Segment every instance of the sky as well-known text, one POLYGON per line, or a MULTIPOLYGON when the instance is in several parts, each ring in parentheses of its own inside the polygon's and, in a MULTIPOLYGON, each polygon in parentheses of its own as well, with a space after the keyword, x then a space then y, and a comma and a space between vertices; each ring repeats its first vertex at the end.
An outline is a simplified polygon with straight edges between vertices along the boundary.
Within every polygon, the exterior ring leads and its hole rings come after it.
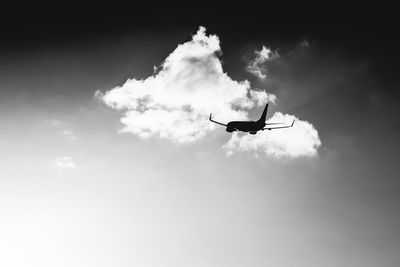
POLYGON ((272 12, 261 9, 227 11, 205 9, 181 11, 166 9, 150 14, 131 14, 129 9, 102 7, 96 13, 85 7, 76 12, 70 6, 61 13, 47 12, 37 6, 30 13, 25 9, 1 18, 1 22, 14 21, 8 27, 3 24, 0 46, 0 266, 152 266, 391 266, 398 266, 400 259, 399 167, 397 163, 399 127, 396 123, 398 115, 398 45, 392 13, 378 9, 355 16, 352 9, 342 15, 334 8, 330 13, 272 12), (210 112, 219 121, 242 119, 257 120, 268 101, 269 107, 267 118, 270 122, 297 120, 292 128, 261 132, 254 135, 231 133, 207 120, 210 112), (18 13, 22 19, 12 20, 18 13))

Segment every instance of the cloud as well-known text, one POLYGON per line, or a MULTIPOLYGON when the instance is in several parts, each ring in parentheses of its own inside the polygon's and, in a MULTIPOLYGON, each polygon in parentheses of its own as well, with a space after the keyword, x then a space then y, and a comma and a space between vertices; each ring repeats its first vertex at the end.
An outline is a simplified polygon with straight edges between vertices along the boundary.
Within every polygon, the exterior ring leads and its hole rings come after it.
POLYGON ((309 41, 307 39, 303 39, 299 44, 300 47, 310 48, 310 46, 311 46, 309 41))
MULTIPOLYGON (((206 35, 205 27, 200 27, 190 41, 179 45, 165 60, 158 68, 154 68, 154 74, 146 79, 129 79, 122 85, 103 93, 97 91, 94 95, 110 107, 122 111, 121 121, 124 126, 121 131, 131 133, 142 138, 158 137, 180 144, 194 142, 202 138, 217 127, 208 121, 208 114, 213 112, 220 121, 243 120, 248 119, 249 110, 258 107, 262 107, 268 102, 275 102, 276 96, 257 89, 251 89, 249 80, 239 81, 234 80, 223 71, 222 64, 218 56, 221 52, 219 37, 215 35, 206 35)), ((233 134, 224 147, 229 155, 242 151, 262 152, 273 157, 286 157, 313 156, 317 154, 317 149, 321 144, 316 129, 309 123, 298 119, 294 127, 289 129, 261 132, 256 135, 246 135, 233 134)), ((262 78, 265 73, 265 63, 280 56, 264 46, 261 51, 256 51, 256 57, 246 69, 262 78)), ((275 113, 270 120, 291 122, 294 116, 275 113)))
POLYGON ((78 138, 71 126, 69 122, 56 119, 46 119, 39 124, 39 128, 43 128, 47 130, 50 130, 52 134, 56 134, 72 142, 77 140, 78 138))
POLYGON ((107 105, 113 108, 124 112, 121 121, 124 126, 121 132, 129 132, 143 138, 147 138, 155 136, 163 139, 167 139, 177 143, 189 143, 200 139, 216 127, 207 120, 208 113, 213 112, 220 120, 247 119, 249 110, 257 106, 262 106, 267 102, 274 102, 277 97, 262 90, 251 89, 248 81, 235 81, 223 72, 222 64, 218 56, 221 51, 219 38, 215 35, 206 35, 205 27, 201 27, 193 37, 191 41, 181 44, 168 56, 160 67, 155 72, 153 76, 141 80, 133 78, 128 80, 124 84, 105 93, 96 92, 96 96, 100 98, 107 105))
POLYGON ((292 115, 284 114, 277 112, 267 122, 285 122, 289 124, 294 120, 296 120, 293 127, 280 130, 275 130, 260 132, 255 135, 240 135, 236 133, 232 135, 232 138, 223 146, 229 156, 237 152, 246 151, 256 152, 257 154, 262 153, 277 158, 307 156, 316 156, 318 147, 322 144, 317 131, 312 124, 306 121, 302 121, 292 115))
POLYGON ((65 156, 61 156, 63 157, 57 157, 54 161, 54 167, 58 170, 70 170, 75 169, 76 165, 71 157, 65 156))
POLYGON ((264 46, 263 46, 261 50, 259 51, 255 50, 255 58, 249 62, 247 67, 246 68, 247 71, 252 74, 258 77, 259 79, 264 80, 267 78, 267 68, 266 63, 271 62, 280 57, 281 56, 277 53, 279 52, 274 52, 270 49, 264 46))
POLYGON ((73 141, 77 140, 77 137, 71 129, 66 129, 60 132, 61 134, 62 135, 71 141, 73 141))

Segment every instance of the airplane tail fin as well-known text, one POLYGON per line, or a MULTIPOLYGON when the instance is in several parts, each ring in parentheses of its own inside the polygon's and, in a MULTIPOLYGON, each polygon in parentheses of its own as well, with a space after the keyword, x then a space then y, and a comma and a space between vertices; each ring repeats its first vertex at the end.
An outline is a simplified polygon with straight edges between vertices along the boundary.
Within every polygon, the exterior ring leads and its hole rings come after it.
POLYGON ((261 116, 259 120, 257 121, 259 122, 265 123, 263 122, 265 122, 268 108, 268 103, 267 103, 261 116))

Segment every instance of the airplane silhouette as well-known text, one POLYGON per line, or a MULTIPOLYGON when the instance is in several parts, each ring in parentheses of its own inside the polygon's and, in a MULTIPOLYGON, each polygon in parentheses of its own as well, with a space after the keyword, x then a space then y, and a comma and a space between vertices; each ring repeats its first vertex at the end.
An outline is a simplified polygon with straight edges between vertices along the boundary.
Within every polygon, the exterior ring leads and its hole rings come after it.
POLYGON ((278 129, 285 128, 289 128, 293 126, 294 124, 294 119, 291 125, 274 127, 267 127, 270 125, 284 124, 282 123, 265 123, 268 106, 268 103, 267 103, 263 112, 259 120, 255 121, 232 121, 227 124, 224 124, 213 120, 212 117, 212 113, 210 113, 209 121, 210 119, 210 121, 215 123, 226 127, 226 131, 229 132, 238 131, 247 132, 251 134, 255 134, 259 131, 278 129))

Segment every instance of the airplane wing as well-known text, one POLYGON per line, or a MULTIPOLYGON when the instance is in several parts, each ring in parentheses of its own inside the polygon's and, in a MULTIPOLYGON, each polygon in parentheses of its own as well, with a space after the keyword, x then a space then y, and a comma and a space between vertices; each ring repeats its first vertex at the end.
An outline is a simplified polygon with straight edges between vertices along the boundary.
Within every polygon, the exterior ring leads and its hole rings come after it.
POLYGON ((210 115, 209 120, 215 123, 226 127, 227 125, 216 121, 212 120, 212 113, 210 113, 210 115))
POLYGON ((284 126, 274 127, 266 127, 262 129, 264 130, 270 130, 284 128, 289 128, 293 126, 295 121, 294 119, 291 125, 284 126))

